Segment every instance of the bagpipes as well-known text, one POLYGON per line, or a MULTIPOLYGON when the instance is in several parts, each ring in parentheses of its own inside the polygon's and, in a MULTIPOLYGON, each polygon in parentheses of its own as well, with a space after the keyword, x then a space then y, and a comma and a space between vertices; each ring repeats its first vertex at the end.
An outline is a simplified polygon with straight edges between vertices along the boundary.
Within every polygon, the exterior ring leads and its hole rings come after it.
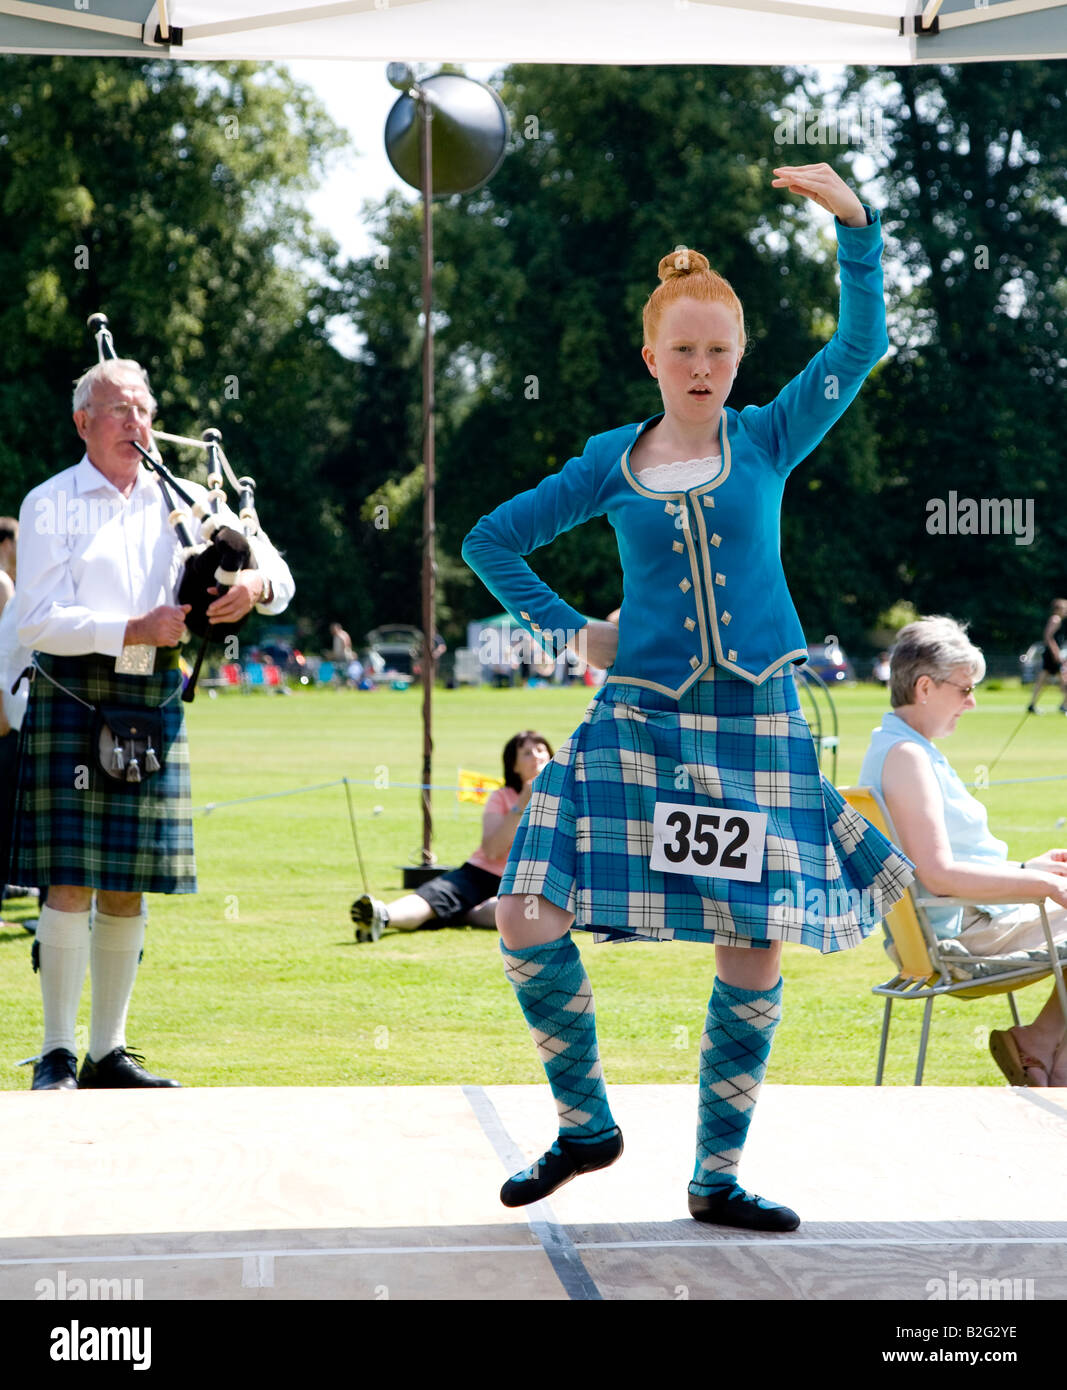
MULTIPOLYGON (((188 633, 201 639, 193 670, 180 698, 191 703, 208 646, 214 641, 225 641, 239 630, 246 618, 234 622, 210 623, 206 616, 207 607, 226 592, 242 570, 258 568, 248 538, 262 534, 255 508, 255 483, 251 477, 235 477, 222 448, 220 431, 209 427, 199 440, 152 430, 153 441, 162 440, 206 450, 208 457, 208 496, 202 501, 194 501, 163 463, 157 452, 151 453, 132 440, 147 467, 156 475, 169 511, 169 521, 181 546, 184 569, 177 595, 177 604, 191 606, 184 620, 188 633), (238 495, 237 511, 243 530, 239 531, 223 522, 218 508, 227 502, 223 486, 223 471, 238 495), (194 544, 188 525, 190 512, 199 521, 203 542, 194 544), (189 508, 189 513, 175 506, 175 495, 189 508)), ((118 357, 105 313, 90 316, 88 326, 95 338, 100 362, 118 357)))

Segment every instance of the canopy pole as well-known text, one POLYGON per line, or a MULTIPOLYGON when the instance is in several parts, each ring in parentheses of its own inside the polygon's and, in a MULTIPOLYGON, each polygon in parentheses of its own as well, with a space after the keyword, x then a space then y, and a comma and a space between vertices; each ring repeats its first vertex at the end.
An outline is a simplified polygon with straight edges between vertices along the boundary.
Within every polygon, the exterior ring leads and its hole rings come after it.
POLYGON ((6 14, 14 17, 117 35, 138 41, 142 40, 142 24, 110 18, 75 9, 61 9, 57 7, 25 3, 20 0, 0 0, 0 14, 6 14))
POLYGON ((424 866, 433 864, 431 791, 432 777, 432 696, 436 664, 435 582, 436 578, 435 536, 435 414, 433 332, 433 264, 432 107, 428 93, 416 83, 413 90, 419 115, 422 194, 423 205, 422 298, 424 317, 423 384, 423 441, 424 497, 422 581, 422 611, 423 645, 422 649, 423 713, 422 811, 423 823, 422 861, 424 866))
MULTIPOLYGON (((259 31, 266 28, 311 23, 363 12, 381 11, 382 6, 374 0, 339 0, 335 3, 304 6, 294 9, 254 15, 184 27, 184 42, 249 31, 259 31)), ((420 3, 424 0, 389 0, 389 9, 401 4, 420 3)))

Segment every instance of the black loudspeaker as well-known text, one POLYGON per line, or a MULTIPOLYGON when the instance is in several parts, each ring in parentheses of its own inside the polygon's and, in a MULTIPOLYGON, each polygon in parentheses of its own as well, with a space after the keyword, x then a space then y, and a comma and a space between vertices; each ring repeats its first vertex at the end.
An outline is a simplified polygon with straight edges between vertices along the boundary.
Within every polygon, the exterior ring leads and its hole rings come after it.
MULTIPOLYGON (((431 156, 432 187, 434 196, 470 192, 484 184, 499 167, 504 157, 508 128, 506 109, 498 95, 489 87, 468 77, 452 74, 441 74, 421 80, 419 86, 427 95, 433 109, 431 156)), ((386 121, 385 142, 388 157, 396 173, 413 188, 422 189, 418 103, 405 93, 393 105, 386 121)))

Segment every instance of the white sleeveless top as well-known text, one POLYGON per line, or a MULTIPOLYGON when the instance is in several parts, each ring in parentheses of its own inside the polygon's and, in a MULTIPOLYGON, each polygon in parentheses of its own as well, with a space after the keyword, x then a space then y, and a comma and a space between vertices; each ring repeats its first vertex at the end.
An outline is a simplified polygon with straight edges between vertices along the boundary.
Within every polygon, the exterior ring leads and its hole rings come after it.
MULTIPOLYGON (((882 725, 874 730, 860 770, 860 785, 873 787, 881 797, 884 762, 890 750, 900 742, 909 741, 918 745, 929 759, 943 798, 943 816, 945 828, 954 859, 961 862, 1003 868, 1007 860, 1008 844, 991 835, 987 808, 969 793, 943 753, 894 712, 884 714, 882 725)), ((927 915, 938 938, 958 936, 962 926, 963 909, 948 906, 927 908, 927 915)), ((1013 904, 976 904, 982 912, 993 918, 1014 911, 1013 904)), ((933 896, 923 887, 923 896, 933 896)))
POLYGON ((721 453, 702 458, 679 461, 653 466, 634 473, 635 478, 643 486, 655 491, 668 491, 675 492, 697 486, 713 480, 722 469, 721 453))

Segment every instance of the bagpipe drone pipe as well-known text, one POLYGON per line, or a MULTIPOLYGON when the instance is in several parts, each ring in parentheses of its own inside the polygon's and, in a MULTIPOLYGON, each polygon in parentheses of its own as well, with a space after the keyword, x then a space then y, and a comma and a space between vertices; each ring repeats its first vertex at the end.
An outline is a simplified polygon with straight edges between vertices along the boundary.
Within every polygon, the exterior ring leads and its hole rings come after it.
MULTIPOLYGON (((210 623, 205 610, 229 589, 241 571, 257 568, 249 537, 262 534, 255 508, 255 483, 249 476, 235 478, 223 451, 220 431, 209 427, 199 440, 152 430, 153 453, 132 440, 147 467, 156 475, 169 511, 169 521, 181 546, 184 568, 176 598, 177 604, 191 606, 184 620, 188 634, 200 640, 192 673, 182 694, 182 700, 191 703, 207 649, 212 642, 223 642, 241 629, 246 617, 233 622, 210 623), (163 463, 153 442, 160 439, 206 450, 208 458, 208 494, 205 500, 194 500, 163 463), (241 531, 225 523, 219 509, 227 502, 222 480, 224 470, 238 496, 237 510, 241 531), (199 521, 202 540, 194 544, 188 523, 191 515, 199 521), (189 511, 180 510, 174 498, 184 502, 189 511)), ((106 315, 98 313, 91 316, 87 324, 96 339, 99 361, 118 358, 106 315)))

